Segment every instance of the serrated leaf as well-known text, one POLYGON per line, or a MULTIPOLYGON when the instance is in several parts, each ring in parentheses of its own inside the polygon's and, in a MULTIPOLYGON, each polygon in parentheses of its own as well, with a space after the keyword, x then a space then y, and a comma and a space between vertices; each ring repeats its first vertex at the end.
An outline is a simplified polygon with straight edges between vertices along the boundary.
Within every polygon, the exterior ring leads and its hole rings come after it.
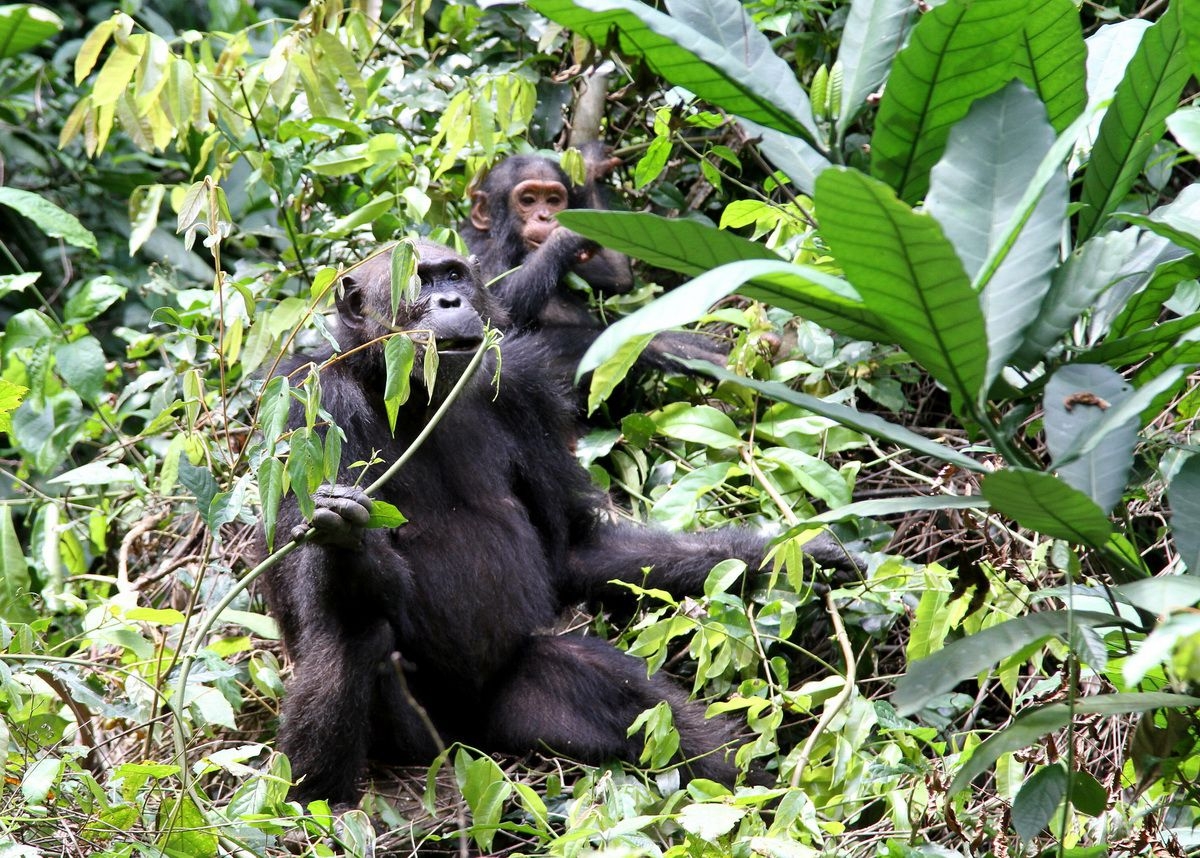
POLYGON ((1171 512, 1170 527, 1178 554, 1190 574, 1200 575, 1200 456, 1192 455, 1172 478, 1168 491, 1168 499, 1171 512))
MULTIPOLYGON (((1014 81, 999 92, 975 102, 967 116, 951 130, 943 158, 933 167, 926 209, 937 218, 962 261, 968 277, 974 279, 1008 236, 1008 229, 1041 162, 1054 145, 1055 135, 1046 120, 1044 106, 1024 84, 1014 81)), ((1059 170, 981 292, 981 304, 985 318, 988 346, 987 386, 991 384, 1020 345, 1024 330, 1031 324, 1051 283, 1051 274, 1058 262, 1060 238, 1066 216, 1068 184, 1065 174, 1059 170)))
POLYGON ((1049 473, 1022 469, 1007 469, 988 475, 981 483, 981 491, 995 510, 1012 518, 1020 525, 1050 537, 1098 548, 1103 547, 1112 532, 1112 525, 1104 512, 1086 495, 1049 473))
POLYGON ((1190 72, 1184 48, 1177 2, 1143 36, 1105 115, 1083 179, 1078 235, 1081 241, 1096 234, 1133 185, 1153 147, 1163 135, 1167 118, 1175 109, 1190 72))
POLYGON ((817 138, 809 100, 788 63, 775 54, 768 40, 756 28, 741 4, 733 0, 708 0, 702 3, 678 3, 671 7, 676 16, 669 16, 635 0, 529 0, 529 5, 543 15, 603 46, 614 40, 622 53, 643 58, 651 70, 665 79, 734 114, 787 133, 801 136, 813 143, 817 138))
POLYGON ((1060 133, 1081 114, 1087 102, 1086 79, 1086 49, 1078 10, 1072 0, 1039 0, 1029 4, 1020 44, 1015 59, 1016 70, 1021 79, 1034 90, 1045 105, 1051 126, 1060 133))
POLYGON ((951 127, 965 116, 972 102, 1000 89, 1011 77, 1013 59, 1029 4, 1023 0, 951 0, 920 17, 906 46, 897 54, 880 107, 871 143, 873 176, 889 184, 900 198, 911 204, 923 198, 928 187, 929 171, 940 157, 951 127))
POLYGON ((815 200, 822 233, 851 284, 899 345, 955 395, 970 403, 983 391, 987 362, 985 323, 979 301, 954 250, 934 218, 911 210, 885 185, 858 172, 838 168, 827 170, 818 178, 815 200))
MULTIPOLYGON (((1075 446, 1082 437, 1096 433, 1106 410, 1127 400, 1134 390, 1120 374, 1105 366, 1085 364, 1069 364, 1059 368, 1046 384, 1043 403, 1047 447, 1055 459, 1075 446)), ((1139 425, 1135 415, 1121 424, 1110 427, 1102 441, 1089 453, 1057 468, 1059 476, 1069 485, 1087 494, 1103 512, 1108 513, 1120 500, 1133 464, 1133 451, 1136 444, 1139 425)))
POLYGON ((1065 639, 1072 627, 1082 625, 1101 627, 1127 626, 1132 625, 1115 615, 1094 612, 1058 610, 1030 614, 1009 620, 953 642, 936 652, 910 664, 906 673, 897 679, 892 701, 901 715, 909 715, 953 689, 958 683, 977 676, 1019 650, 1046 638, 1057 636, 1065 639))
POLYGON ((917 7, 908 0, 853 0, 843 32, 838 61, 843 69, 843 97, 836 125, 838 136, 842 136, 865 104, 868 96, 882 87, 892 66, 896 54, 904 43, 916 15, 917 7))
POLYGON ((1012 825, 1022 841, 1028 843, 1044 829, 1056 812, 1067 792, 1069 780, 1066 770, 1061 763, 1055 763, 1037 771, 1023 784, 1013 802, 1012 811, 1012 825))
POLYGON ((61 18, 49 9, 41 6, 30 4, 0 5, 0 58, 12 57, 24 52, 46 41, 61 32, 63 25, 61 18))
POLYGON ((86 249, 98 255, 98 246, 95 236, 81 224, 76 217, 48 200, 34 193, 6 186, 0 188, 0 204, 9 207, 31 220, 47 236, 59 238, 74 246, 86 249))

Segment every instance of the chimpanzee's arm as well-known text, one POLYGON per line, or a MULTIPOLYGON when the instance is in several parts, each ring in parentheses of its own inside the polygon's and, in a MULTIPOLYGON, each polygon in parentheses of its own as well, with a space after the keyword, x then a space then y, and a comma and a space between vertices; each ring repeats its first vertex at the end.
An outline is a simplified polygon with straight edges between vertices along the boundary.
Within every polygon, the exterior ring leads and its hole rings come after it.
POLYGON ((596 249, 595 243, 561 227, 553 231, 544 244, 529 254, 516 270, 500 278, 491 288, 508 310, 512 323, 518 330, 535 326, 541 314, 567 274, 583 252, 596 249))

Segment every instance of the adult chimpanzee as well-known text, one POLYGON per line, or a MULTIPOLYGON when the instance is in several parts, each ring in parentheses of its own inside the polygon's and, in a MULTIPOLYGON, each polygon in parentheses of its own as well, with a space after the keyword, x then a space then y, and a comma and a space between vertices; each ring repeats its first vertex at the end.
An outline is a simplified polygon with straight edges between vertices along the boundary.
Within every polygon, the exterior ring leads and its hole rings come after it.
MULTIPOLYGON (((284 706, 280 743, 301 780, 293 794, 303 801, 322 797, 340 806, 355 801, 366 758, 428 763, 444 742, 461 741, 480 748, 519 753, 540 747, 592 762, 638 759, 640 741, 625 734, 639 712, 667 700, 681 738, 680 757, 689 774, 731 783, 737 771, 725 754, 734 734, 727 722, 709 719, 671 680, 646 676, 645 664, 594 638, 548 634, 565 604, 629 597, 613 579, 685 594, 698 593, 712 565, 725 558, 739 558, 757 570, 769 537, 745 527, 682 535, 605 520, 604 500, 566 444, 573 409, 567 385, 545 372, 545 345, 537 334, 513 334, 503 340, 498 389, 491 384, 498 361, 491 355, 419 450, 377 495, 405 513, 409 522, 395 529, 363 529, 371 504, 344 467, 338 484, 317 492, 312 537, 268 573, 267 601, 280 623, 294 669, 284 706)), ((421 430, 482 339, 485 320, 504 320, 469 261, 442 246, 420 243, 420 298, 391 314, 390 265, 385 253, 343 275, 336 335, 345 355, 321 369, 322 406, 345 434, 342 462, 395 460, 421 430), (437 338, 440 376, 431 397, 416 392, 400 410, 394 437, 385 414, 383 350, 376 339, 396 330, 428 330, 437 338)), ((818 562, 844 566, 849 559, 831 539, 806 546, 818 562)), ((281 533, 305 528, 294 500, 280 512, 281 533)), ((298 404, 289 419, 301 426, 304 414, 298 404)))
MULTIPOLYGON (((479 257, 482 273, 508 311, 512 329, 540 329, 560 371, 569 378, 586 350, 603 329, 580 296, 564 283, 569 272, 577 273, 600 294, 619 294, 631 290, 633 282, 628 258, 559 225, 556 216, 567 208, 606 208, 598 180, 613 168, 615 160, 607 157, 599 143, 583 148, 588 174, 584 184, 573 187, 563 170, 551 159, 538 156, 510 156, 493 168, 473 195, 469 222, 459 229, 471 252, 479 257)), ((724 366, 726 353, 709 337, 692 333, 668 332, 657 335, 642 355, 641 364, 654 369, 681 368, 667 355, 706 360, 724 366)))

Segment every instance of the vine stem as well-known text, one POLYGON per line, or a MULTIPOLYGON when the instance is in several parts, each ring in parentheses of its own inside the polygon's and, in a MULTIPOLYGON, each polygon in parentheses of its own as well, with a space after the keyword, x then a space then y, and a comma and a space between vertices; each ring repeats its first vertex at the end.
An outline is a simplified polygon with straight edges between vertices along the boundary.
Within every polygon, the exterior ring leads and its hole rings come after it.
POLYGON ((846 665, 844 688, 829 702, 814 729, 806 741, 797 759, 791 775, 790 786, 797 789, 804 770, 808 764, 818 739, 828 728, 832 721, 849 701, 856 687, 857 662, 841 617, 832 597, 832 590, 825 594, 826 606, 833 624, 835 635, 841 648, 846 665))
MULTIPOLYGON (((187 683, 191 667, 203 646, 208 633, 224 611, 261 575, 299 547, 306 541, 310 532, 293 539, 275 551, 234 584, 230 590, 212 609, 208 610, 196 629, 192 643, 180 661, 180 671, 171 700, 174 751, 179 762, 181 786, 196 800, 187 766, 187 738, 183 721, 187 683)), ((489 331, 452 389, 422 430, 384 474, 365 490, 369 496, 381 489, 419 449, 437 426, 477 372, 487 350, 495 346, 497 339, 496 332, 489 331)))

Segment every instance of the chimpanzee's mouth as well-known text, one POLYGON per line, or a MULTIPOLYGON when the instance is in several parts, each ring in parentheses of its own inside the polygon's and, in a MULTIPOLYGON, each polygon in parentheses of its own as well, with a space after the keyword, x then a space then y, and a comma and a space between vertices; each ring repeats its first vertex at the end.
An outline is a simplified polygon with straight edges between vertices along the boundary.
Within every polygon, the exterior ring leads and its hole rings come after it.
POLYGON ((482 337, 455 337, 453 338, 442 338, 437 340, 437 352, 442 353, 456 354, 459 353, 472 353, 478 349, 482 341, 482 337))

